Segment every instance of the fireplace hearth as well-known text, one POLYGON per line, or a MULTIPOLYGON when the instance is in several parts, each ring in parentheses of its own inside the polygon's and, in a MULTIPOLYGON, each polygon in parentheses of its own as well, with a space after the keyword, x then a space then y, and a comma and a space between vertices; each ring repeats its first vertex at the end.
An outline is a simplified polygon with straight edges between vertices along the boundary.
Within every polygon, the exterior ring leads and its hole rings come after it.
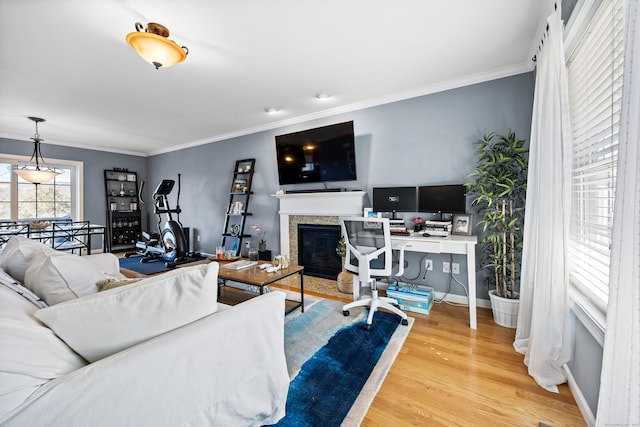
POLYGON ((335 280, 342 269, 342 261, 336 252, 336 248, 341 235, 340 225, 298 224, 298 264, 304 266, 306 275, 330 279, 335 280))

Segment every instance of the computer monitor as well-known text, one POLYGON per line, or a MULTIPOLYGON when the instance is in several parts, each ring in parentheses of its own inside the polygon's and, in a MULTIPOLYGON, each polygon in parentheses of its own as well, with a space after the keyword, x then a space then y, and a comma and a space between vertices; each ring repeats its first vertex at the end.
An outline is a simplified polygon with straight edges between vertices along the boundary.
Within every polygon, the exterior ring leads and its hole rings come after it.
POLYGON ((458 185, 418 186, 418 211, 426 213, 436 213, 443 214, 464 213, 466 209, 466 190, 465 185, 458 185))
POLYGON ((396 212, 417 212, 417 196, 416 187, 373 187, 373 210, 377 212, 392 212, 392 219, 396 219, 396 212))

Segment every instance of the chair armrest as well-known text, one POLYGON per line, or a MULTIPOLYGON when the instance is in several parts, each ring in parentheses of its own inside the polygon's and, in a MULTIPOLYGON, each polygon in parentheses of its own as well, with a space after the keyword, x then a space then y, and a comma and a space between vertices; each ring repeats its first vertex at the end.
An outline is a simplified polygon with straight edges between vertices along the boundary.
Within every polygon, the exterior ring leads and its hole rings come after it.
POLYGON ((411 244, 409 243, 404 243, 399 249, 399 261, 398 272, 394 275, 398 276, 402 276, 404 272, 404 258, 405 248, 411 244))
POLYGON ((262 425, 276 423, 284 414, 289 381, 284 350, 284 292, 274 291, 209 316, 127 349, 45 384, 22 405, 11 412, 3 425, 11 426, 34 425, 45 419, 48 426, 176 425, 262 425))

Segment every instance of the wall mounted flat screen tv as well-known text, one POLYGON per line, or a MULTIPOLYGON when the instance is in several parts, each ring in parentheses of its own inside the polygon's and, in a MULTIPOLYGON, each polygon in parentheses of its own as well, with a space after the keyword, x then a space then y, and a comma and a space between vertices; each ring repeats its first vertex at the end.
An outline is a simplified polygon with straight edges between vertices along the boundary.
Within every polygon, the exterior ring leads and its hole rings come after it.
POLYGON ((392 218, 396 219, 395 212, 417 212, 417 197, 416 187, 373 187, 373 210, 376 212, 392 212, 393 214, 392 218))
POLYGON ((418 187, 418 211, 428 213, 464 213, 466 209, 466 189, 464 185, 440 185, 438 186, 424 186, 418 187))
POLYGON ((356 180, 356 160, 353 121, 350 121, 282 135, 275 136, 279 181, 280 185, 323 182, 356 180))

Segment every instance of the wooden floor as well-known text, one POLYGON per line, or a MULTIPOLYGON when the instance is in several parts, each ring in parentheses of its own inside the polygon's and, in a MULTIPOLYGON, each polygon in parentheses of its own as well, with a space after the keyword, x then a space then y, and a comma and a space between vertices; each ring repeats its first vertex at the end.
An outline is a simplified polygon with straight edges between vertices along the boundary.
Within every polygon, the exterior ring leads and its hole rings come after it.
POLYGON ((515 330, 500 327, 493 322, 490 309, 478 309, 478 329, 474 331, 468 328, 468 308, 441 304, 435 305, 428 316, 410 313, 416 320, 406 341, 375 399, 362 425, 371 426, 538 426, 540 422, 552 426, 586 426, 567 384, 561 385, 559 394, 548 392, 538 386, 528 374, 521 355, 512 348, 515 330))
MULTIPOLYGON (((429 315, 409 313, 415 322, 401 350, 385 379, 361 426, 465 426, 528 426, 537 427, 542 423, 552 427, 569 426, 587 426, 567 385, 560 385, 558 394, 548 392, 537 385, 528 374, 521 355, 513 349, 515 330, 502 327, 493 322, 491 310, 478 308, 478 330, 470 330, 468 308, 441 303, 434 305, 429 315)), ((346 302, 351 300, 309 292, 309 294, 346 302)))

